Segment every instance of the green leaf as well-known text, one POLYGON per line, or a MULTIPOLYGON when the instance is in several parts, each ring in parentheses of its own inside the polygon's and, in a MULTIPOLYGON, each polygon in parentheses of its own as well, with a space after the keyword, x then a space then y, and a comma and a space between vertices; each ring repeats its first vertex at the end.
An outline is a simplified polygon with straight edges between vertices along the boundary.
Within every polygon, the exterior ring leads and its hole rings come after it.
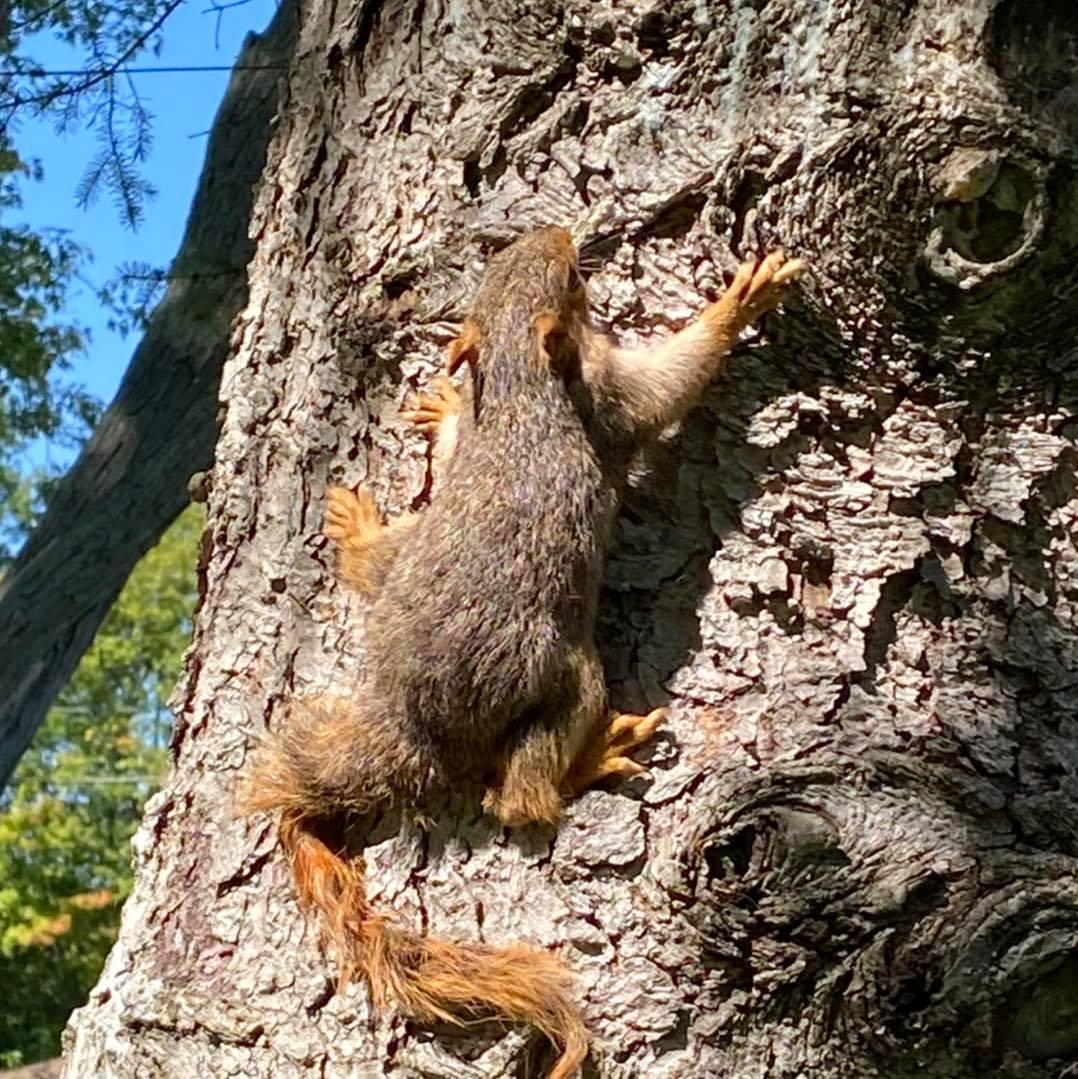
POLYGON ((5 1007, 0 1010, 0 1065, 15 1065, 59 1054, 59 1037, 71 1009, 80 1005, 95 981, 117 931, 120 905, 132 886, 129 847, 144 801, 159 783, 166 769, 170 719, 166 704, 188 641, 196 592, 195 561, 204 512, 196 505, 189 507, 135 569, 73 677, 24 756, 0 805, 0 979, 5 988, 5 1007))

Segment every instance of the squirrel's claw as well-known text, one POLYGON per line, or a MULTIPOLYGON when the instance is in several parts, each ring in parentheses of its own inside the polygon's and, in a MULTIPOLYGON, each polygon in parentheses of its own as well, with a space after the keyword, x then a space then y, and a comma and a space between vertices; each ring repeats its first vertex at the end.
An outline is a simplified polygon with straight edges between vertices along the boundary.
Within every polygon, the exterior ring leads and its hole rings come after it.
POLYGON ((609 776, 630 777, 646 772, 645 767, 628 756, 629 751, 649 741, 669 714, 669 709, 661 706, 644 715, 612 712, 608 724, 589 744, 574 763, 569 779, 571 790, 577 794, 609 776))
POLYGON ((408 407, 399 412, 400 417, 426 434, 434 434, 447 418, 460 412, 463 406, 461 394, 447 376, 442 375, 434 379, 431 393, 417 393, 411 396, 408 407))
POLYGON ((342 487, 327 488, 323 534, 339 545, 352 540, 363 542, 370 539, 382 530, 377 504, 369 489, 361 486, 355 491, 342 487))
POLYGON ((782 250, 775 250, 761 260, 743 263, 720 303, 728 302, 737 308, 737 323, 747 325, 780 302, 785 289, 806 267, 801 259, 787 260, 782 250))

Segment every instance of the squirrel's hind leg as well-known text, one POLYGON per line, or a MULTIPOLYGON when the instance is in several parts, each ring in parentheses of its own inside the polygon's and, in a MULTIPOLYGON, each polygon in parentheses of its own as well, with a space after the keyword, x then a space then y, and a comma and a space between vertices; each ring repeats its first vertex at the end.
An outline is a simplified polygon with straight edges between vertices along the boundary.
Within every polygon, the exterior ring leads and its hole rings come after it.
POLYGON ((564 796, 573 792, 568 781, 574 762, 595 739, 607 713, 605 682, 600 661, 593 648, 587 647, 574 652, 550 696, 531 711, 530 721, 514 727, 503 750, 497 779, 484 798, 484 808, 510 827, 539 822, 554 824, 559 820, 564 796))
POLYGON ((560 818, 561 804, 560 778, 567 765, 555 732, 549 729, 532 727, 528 729, 516 742, 505 758, 495 785, 488 789, 483 800, 483 808, 494 815, 507 827, 520 827, 532 823, 556 824, 560 818))

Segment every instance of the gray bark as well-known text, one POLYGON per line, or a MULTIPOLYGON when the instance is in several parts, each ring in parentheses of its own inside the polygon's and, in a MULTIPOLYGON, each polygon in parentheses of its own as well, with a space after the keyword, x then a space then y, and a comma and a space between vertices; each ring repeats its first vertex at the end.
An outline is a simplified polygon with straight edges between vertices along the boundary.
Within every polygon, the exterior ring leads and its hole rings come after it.
POLYGON ((177 705, 176 767, 134 843, 138 875, 117 949, 67 1035, 67 1076, 520 1076, 540 1074, 545 1049, 525 1031, 421 1029, 393 1014, 371 1020, 362 984, 336 997, 312 927, 296 909, 270 821, 235 821, 229 806, 256 737, 283 715, 282 702, 345 677, 361 685, 362 603, 335 588, 319 526, 325 484, 370 482, 390 513, 421 502, 428 482, 425 448, 396 418, 402 399, 437 367, 485 253, 521 229, 554 220, 606 245, 590 290, 599 318, 641 339, 687 320, 741 257, 779 244, 811 263, 811 279, 735 359, 702 406, 647 459, 623 512, 604 590, 601 644, 616 705, 636 709, 670 700, 674 717, 650 753, 651 777, 579 798, 559 829, 504 833, 462 801, 434 807, 430 832, 380 826, 367 836, 372 894, 430 933, 557 948, 574 969, 594 1045, 589 1075, 760 1077, 1060 1077, 1077 1061, 1078 737, 1075 271, 1078 14, 1067 4, 1010 0, 729 4, 510 0, 342 5, 314 0, 305 6, 284 110, 253 213, 251 293, 222 382, 226 411, 213 475, 203 603, 177 705))
POLYGON ((283 71, 272 68, 289 60, 295 21, 286 0, 265 34, 248 38, 239 62, 249 69, 235 71, 217 114, 182 244, 171 268, 168 291, 154 311, 115 398, 12 567, 0 583, 0 791, 5 785, 55 698, 70 677, 131 570, 189 501, 188 479, 212 465, 219 383, 234 317, 247 303, 246 267, 255 246, 247 233, 255 187, 263 169, 283 71))

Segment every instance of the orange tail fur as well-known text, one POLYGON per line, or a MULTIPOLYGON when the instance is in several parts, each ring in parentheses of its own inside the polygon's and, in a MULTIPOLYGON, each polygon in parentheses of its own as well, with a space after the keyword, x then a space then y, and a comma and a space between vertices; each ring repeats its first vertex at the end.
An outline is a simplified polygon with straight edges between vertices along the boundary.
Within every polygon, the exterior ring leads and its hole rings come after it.
MULTIPOLYGON (((364 859, 333 848, 327 840, 333 820, 328 811, 335 798, 325 787, 344 793, 325 769, 309 770, 311 746, 333 743, 336 760, 341 760, 342 735, 367 743, 373 731, 359 732, 360 718, 341 706, 320 702, 302 708, 303 718, 323 728, 302 740, 306 752, 295 753, 300 743, 295 722, 264 753, 242 796, 243 812, 282 809, 278 838, 290 860, 301 904, 317 912, 324 940, 333 947, 339 962, 339 990, 357 975, 366 978, 373 1006, 382 1011, 391 1001, 404 1013, 420 1021, 443 1021, 461 1025, 486 1014, 530 1023, 538 1028, 562 1051, 549 1079, 569 1079, 587 1055, 587 1034, 571 995, 571 974, 556 957, 519 944, 500 948, 429 939, 410 932, 374 910, 366 895, 364 859), (313 798, 312 782, 316 777, 326 786, 313 798)), ((340 800, 350 806, 366 800, 354 796, 340 800)))

